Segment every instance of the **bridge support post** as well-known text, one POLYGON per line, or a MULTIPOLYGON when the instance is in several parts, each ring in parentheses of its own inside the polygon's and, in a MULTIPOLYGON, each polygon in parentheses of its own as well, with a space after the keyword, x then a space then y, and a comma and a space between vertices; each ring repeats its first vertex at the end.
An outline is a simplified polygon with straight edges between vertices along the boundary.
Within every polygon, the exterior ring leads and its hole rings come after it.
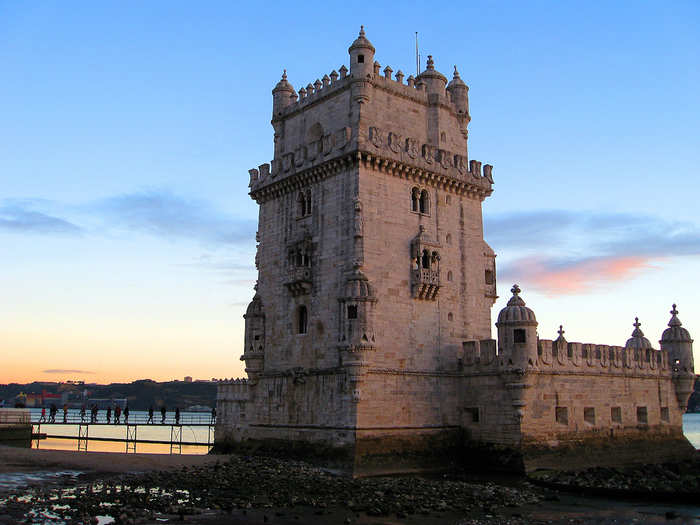
POLYGON ((130 452, 134 453, 136 452, 137 430, 137 425, 131 425, 127 423, 126 426, 126 453, 130 452))
POLYGON ((177 454, 182 454, 182 425, 171 425, 170 453, 173 454, 175 450, 177 454))
POLYGON ((78 440, 77 445, 78 451, 83 450, 87 452, 88 446, 89 424, 81 422, 78 427, 78 440))

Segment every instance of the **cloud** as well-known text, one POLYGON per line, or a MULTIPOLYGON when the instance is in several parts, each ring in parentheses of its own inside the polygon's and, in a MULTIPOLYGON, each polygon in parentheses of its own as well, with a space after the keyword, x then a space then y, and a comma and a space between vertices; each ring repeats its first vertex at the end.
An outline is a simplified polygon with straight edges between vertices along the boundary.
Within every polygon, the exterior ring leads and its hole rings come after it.
POLYGON ((499 268, 500 278, 520 282, 549 294, 564 294, 583 293, 597 289, 600 285, 634 278, 641 272, 655 269, 659 261, 671 257, 700 255, 700 227, 692 223, 666 220, 658 217, 625 213, 608 213, 560 210, 541 210, 528 212, 504 214, 485 218, 486 239, 503 255, 506 262, 499 268))
POLYGON ((42 373, 47 374, 80 374, 85 375, 89 374, 93 374, 96 372, 76 369, 47 369, 42 371, 42 373))
POLYGON ((110 224, 131 230, 168 238, 182 238, 193 239, 209 243, 218 243, 229 244, 247 241, 252 241, 256 225, 254 220, 236 218, 219 211, 205 201, 180 197, 168 191, 147 191, 120 195, 104 199, 90 206, 110 224))
POLYGON ((78 226, 64 219, 31 209, 29 209, 39 201, 12 201, 6 200, 0 207, 0 230, 18 233, 52 234, 71 235, 76 235, 81 233, 82 229, 78 226))
POLYGON ((500 277, 506 281, 520 282, 551 295, 582 293, 593 291, 600 286, 612 282, 616 282, 634 277, 644 270, 654 268, 653 261, 646 257, 633 256, 625 257, 599 257, 583 259, 559 259, 551 257, 534 256, 516 259, 505 265, 500 272, 500 277))

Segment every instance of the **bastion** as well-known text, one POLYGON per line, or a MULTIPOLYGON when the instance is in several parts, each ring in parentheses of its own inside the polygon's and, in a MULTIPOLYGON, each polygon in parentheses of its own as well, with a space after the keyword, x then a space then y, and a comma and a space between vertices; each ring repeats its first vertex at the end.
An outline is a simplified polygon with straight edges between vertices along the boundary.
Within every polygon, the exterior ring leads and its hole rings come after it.
POLYGON ((468 158, 469 90, 456 68, 449 83, 429 55, 425 70, 414 77, 375 62, 375 49, 362 30, 349 49, 349 63, 295 91, 285 73, 273 90, 274 159, 250 171, 250 195, 259 205, 255 294, 246 312, 243 360, 247 377, 218 384, 216 443, 218 449, 269 449, 313 457, 357 475, 438 468, 455 459, 468 466, 484 463, 521 471, 560 466, 612 465, 684 459, 694 452, 682 432, 682 419, 694 382, 691 335, 681 326, 675 305, 658 350, 644 337, 639 320, 624 347, 567 342, 561 327, 556 340, 539 339, 535 312, 526 306, 518 286, 497 320, 497 340, 491 337, 491 310, 497 297, 495 255, 483 237, 482 202, 493 193, 493 166, 468 158))

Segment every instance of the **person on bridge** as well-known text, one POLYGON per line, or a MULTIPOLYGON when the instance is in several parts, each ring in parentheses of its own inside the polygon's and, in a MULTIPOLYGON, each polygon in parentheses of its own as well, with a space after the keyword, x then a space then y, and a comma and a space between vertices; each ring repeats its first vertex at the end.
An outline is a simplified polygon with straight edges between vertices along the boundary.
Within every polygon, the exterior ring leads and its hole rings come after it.
POLYGON ((128 424, 129 413, 129 409, 128 404, 127 404, 124 409, 124 423, 127 424, 128 424))
POLYGON ((115 424, 120 424, 121 412, 121 408, 118 404, 115 408, 115 424))
POLYGON ((96 403, 93 407, 94 417, 94 422, 97 423, 98 423, 99 408, 98 407, 96 403))
POLYGON ((68 409, 68 405, 66 404, 64 404, 63 409, 63 423, 67 423, 68 409))
POLYGON ((160 410, 161 414, 161 424, 163 424, 165 423, 166 415, 166 409, 165 405, 163 405, 160 410))
POLYGON ((53 402, 50 407, 50 421, 51 423, 55 423, 55 419, 57 411, 57 408, 55 404, 53 402))
POLYGON ((180 411, 179 407, 176 407, 175 412, 175 419, 176 425, 179 425, 180 415, 180 411))
MULTIPOLYGON (((107 424, 109 424, 110 423, 112 410, 111 406, 110 406, 107 408, 106 417, 107 424)), ((115 421, 116 419, 116 413, 115 415, 115 421)))
POLYGON ((152 405, 150 405, 148 411, 148 417, 147 424, 152 424, 155 422, 153 421, 154 409, 152 405))
POLYGON ((86 407, 84 403, 81 407, 80 412, 81 423, 85 422, 86 414, 86 407))
POLYGON ((42 407, 41 414, 41 416, 39 420, 40 424, 41 422, 45 422, 47 421, 46 416, 46 408, 44 407, 42 407))
POLYGON ((216 407, 213 407, 211 411, 211 422, 212 424, 216 423, 216 407))

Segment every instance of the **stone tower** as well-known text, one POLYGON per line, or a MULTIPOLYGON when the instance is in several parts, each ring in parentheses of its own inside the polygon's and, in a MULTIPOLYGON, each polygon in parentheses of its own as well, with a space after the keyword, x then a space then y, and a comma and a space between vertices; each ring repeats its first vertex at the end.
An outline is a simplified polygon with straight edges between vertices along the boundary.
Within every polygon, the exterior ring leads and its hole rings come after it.
POLYGON ((491 167, 467 158, 468 89, 456 70, 450 85, 428 56, 427 69, 415 78, 374 62, 375 49, 362 30, 349 49, 350 70, 344 66, 295 91, 284 74, 273 90, 274 160, 250 171, 250 195, 260 206, 256 264, 259 272, 255 296, 247 311, 244 360, 249 378, 239 397, 247 403, 240 438, 331 444, 344 447, 355 457, 362 450, 386 449, 387 441, 414 448, 451 433, 458 425, 456 373, 461 365, 463 341, 490 339, 490 311, 495 299, 495 255, 483 239, 481 202, 492 193, 491 167))

